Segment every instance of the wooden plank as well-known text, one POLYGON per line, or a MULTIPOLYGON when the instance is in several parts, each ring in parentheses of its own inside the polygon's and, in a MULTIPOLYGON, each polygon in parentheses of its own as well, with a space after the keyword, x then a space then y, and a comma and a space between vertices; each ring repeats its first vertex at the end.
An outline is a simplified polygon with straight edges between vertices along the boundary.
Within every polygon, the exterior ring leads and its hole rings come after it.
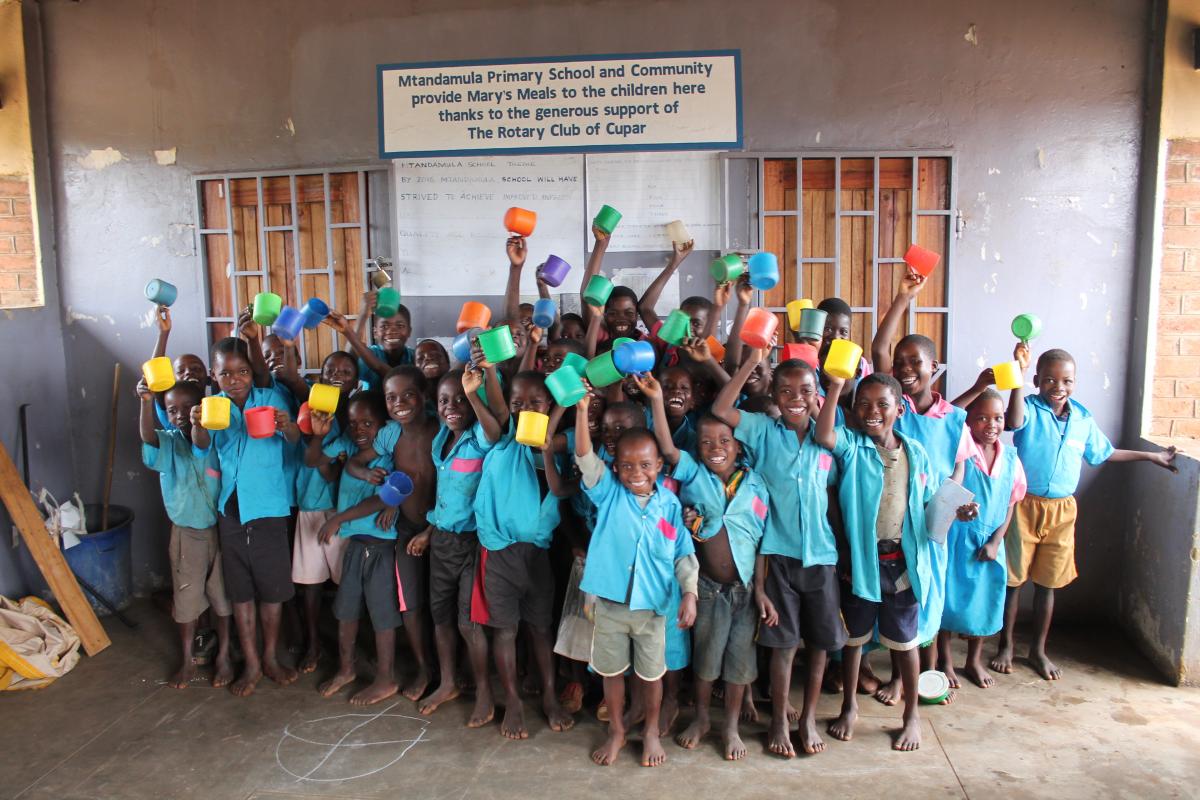
MULTIPOLYGON (((841 185, 843 190, 869 190, 873 188, 874 174, 872 159, 847 159, 842 160, 842 178, 841 185)), ((834 190, 834 159, 804 159, 803 168, 803 190, 834 190)), ((911 187, 911 164, 909 159, 880 159, 880 188, 896 189, 911 187)))
POLYGON ((31 554, 54 594, 67 619, 76 631, 86 652, 94 656, 108 647, 111 642, 91 606, 85 597, 61 552, 50 537, 42 517, 24 485, 6 448, 0 442, 0 496, 31 554))

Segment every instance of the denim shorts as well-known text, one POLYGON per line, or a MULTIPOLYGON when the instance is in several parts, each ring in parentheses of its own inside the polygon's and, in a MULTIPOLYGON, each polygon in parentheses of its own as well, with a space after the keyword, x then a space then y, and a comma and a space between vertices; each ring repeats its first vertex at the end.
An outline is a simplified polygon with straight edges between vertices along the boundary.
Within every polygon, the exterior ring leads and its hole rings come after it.
POLYGON ((757 664, 755 640, 758 618, 758 612, 751 588, 741 583, 721 584, 700 574, 698 582, 697 614, 693 632, 694 642, 693 665, 698 680, 711 681, 721 678, 727 683, 743 685, 752 683, 757 677, 757 664))

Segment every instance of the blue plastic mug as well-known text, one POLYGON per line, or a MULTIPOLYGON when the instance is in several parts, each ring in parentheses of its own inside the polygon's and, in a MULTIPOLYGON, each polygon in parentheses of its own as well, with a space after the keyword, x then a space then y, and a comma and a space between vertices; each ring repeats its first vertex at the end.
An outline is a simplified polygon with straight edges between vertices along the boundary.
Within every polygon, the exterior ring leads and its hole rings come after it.
POLYGON ((535 303, 532 318, 532 322, 536 327, 544 329, 549 329, 553 324, 556 318, 557 312, 557 305, 553 299, 546 298, 542 298, 535 303))
POLYGON ((177 288, 172 284, 161 279, 153 279, 146 284, 144 291, 146 298, 156 305, 171 306, 177 298, 177 288))
POLYGON ((310 330, 317 328, 320 324, 328 315, 330 310, 327 304, 318 298, 311 298, 301 310, 304 320, 303 327, 310 330))
POLYGON ((748 261, 749 273, 749 282, 753 288, 764 291, 772 289, 778 284, 780 277, 777 257, 774 253, 766 252, 760 252, 751 256, 748 261))
POLYGON ((613 363, 621 373, 626 374, 644 373, 653 370, 656 362, 656 353, 652 344, 646 341, 635 341, 622 344, 613 351, 613 363))
POLYGON ((305 325, 305 317, 302 312, 290 306, 284 306, 280 311, 278 316, 272 325, 272 332, 282 339, 290 341, 296 341, 305 325))
POLYGON ((413 482, 405 472, 395 471, 388 475, 383 484, 379 486, 377 493, 381 500, 390 507, 396 507, 402 504, 411 494, 413 490, 413 482))
POLYGON ((471 353, 471 331, 465 331, 454 338, 451 349, 453 355, 457 361, 466 364, 470 361, 471 353))

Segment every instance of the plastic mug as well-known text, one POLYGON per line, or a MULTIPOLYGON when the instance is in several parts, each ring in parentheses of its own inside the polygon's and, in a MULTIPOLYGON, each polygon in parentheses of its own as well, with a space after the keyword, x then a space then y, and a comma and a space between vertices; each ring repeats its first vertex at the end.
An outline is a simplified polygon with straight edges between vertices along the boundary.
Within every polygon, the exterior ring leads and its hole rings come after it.
POLYGON ((393 286, 386 286, 377 290, 376 301, 375 314, 383 318, 389 318, 397 314, 401 303, 401 296, 399 291, 393 286))
POLYGON ((162 392, 171 388, 176 382, 171 359, 164 356, 153 358, 143 363, 142 370, 145 383, 151 392, 162 392))
POLYGON ((297 425, 303 434, 308 435, 313 435, 313 431, 311 423, 311 409, 308 403, 304 402, 300 406, 297 413, 297 425))
POLYGON ((681 245, 693 240, 683 221, 681 220, 674 220, 667 225, 667 234, 673 243, 681 245))
POLYGON ((510 207, 504 215, 504 228, 516 236, 526 237, 532 234, 536 226, 537 214, 533 211, 517 207, 510 207))
POLYGON ((715 337, 710 335, 706 340, 710 352, 714 358, 719 362, 723 361, 725 356, 726 350, 725 346, 718 341, 715 337))
POLYGON ((547 298, 542 298, 535 302, 532 318, 533 325, 539 328, 548 329, 553 325, 557 315, 557 305, 553 299, 547 298))
POLYGON ((803 310, 813 308, 813 302, 809 299, 797 299, 787 302, 786 307, 789 327, 794 331, 798 331, 803 310))
POLYGON ((336 411, 340 397, 340 390, 334 386, 315 382, 310 389, 308 404, 312 410, 332 414, 336 411))
POLYGON ((591 385, 597 388, 602 388, 620 381, 623 377, 613 361, 613 352, 609 351, 598 355, 589 361, 585 370, 586 377, 591 385))
POLYGON ((171 306, 177 298, 177 288, 172 284, 161 279, 153 279, 145 285, 144 292, 146 298, 156 305, 171 306))
POLYGON ((260 292, 254 297, 252 315, 253 321, 263 326, 268 326, 274 323, 280 312, 282 305, 282 299, 279 295, 272 292, 260 292))
POLYGON ((228 428, 230 424, 231 401, 225 396, 211 396, 202 398, 201 405, 201 426, 207 430, 223 430, 228 428))
POLYGON ((268 438, 274 435, 276 431, 276 409, 272 406, 258 406, 244 410, 244 414, 246 429, 250 437, 258 439, 268 438))
POLYGON ((565 279, 570 271, 571 267, 566 261, 555 255, 550 255, 542 265, 537 268, 536 277, 551 287, 559 287, 565 279))
POLYGON ((570 408, 580 401, 587 393, 581 379, 580 373, 564 363, 563 366, 547 375, 545 381, 546 386, 557 404, 565 408, 570 408))
POLYGON ((491 320, 491 309, 482 303, 475 301, 466 301, 463 306, 456 324, 457 333, 462 333, 473 328, 487 329, 491 320))
POLYGON ((798 337, 802 339, 819 340, 823 338, 828 314, 822 310, 814 308, 809 308, 801 311, 799 326, 796 330, 798 337))
POLYGON ((320 324, 328 315, 330 310, 327 304, 318 298, 310 298, 301 310, 301 312, 304 317, 303 328, 311 330, 317 328, 320 324))
POLYGON ((385 505, 392 507, 400 506, 411 494, 413 490, 413 483, 410 477, 404 472, 394 471, 387 476, 376 492, 385 505))
POLYGON ((906 264, 916 273, 926 277, 932 273, 940 261, 941 255, 915 244, 910 246, 903 257, 906 264))
POLYGON ((744 322, 741 334, 742 341, 751 347, 760 349, 769 347, 776 331, 778 326, 778 317, 770 311, 760 307, 751 308, 744 322))
POLYGON ((996 389, 1003 391, 1021 388, 1024 384, 1024 379, 1019 362, 1014 360, 1000 363, 992 366, 996 389))
POLYGON ((593 306, 604 306, 612 293, 614 286, 612 282, 607 277, 597 274, 590 278, 583 295, 584 302, 593 306))
POLYGON ((780 278, 777 255, 770 252, 760 252, 750 256, 748 263, 750 284, 755 288, 764 291, 772 289, 778 284, 780 278))
POLYGON ((1011 330, 1014 335, 1023 342, 1027 342, 1037 337, 1040 333, 1042 329, 1042 322, 1038 316, 1031 314, 1020 314, 1014 318, 1011 324, 1011 330))
POLYGON ((784 346, 783 351, 783 361, 794 360, 802 361, 808 364, 814 369, 819 368, 819 353, 816 347, 810 344, 804 343, 798 344, 792 343, 784 346))
POLYGON ((608 205, 603 205, 598 212, 593 221, 593 225, 598 228, 611 235, 617 226, 623 215, 615 209, 608 205))
POLYGON ((678 345, 691 334, 691 319, 689 315, 680 309, 674 309, 667 317, 657 334, 660 339, 671 345, 678 345))
POLYGON ((848 339, 835 339, 830 344, 824 366, 824 372, 847 381, 853 379, 857 373, 862 355, 862 348, 848 339))
POLYGON ((736 281, 745 271, 745 265, 739 256, 731 253, 716 259, 710 263, 710 274, 716 283, 721 283, 736 281))
POLYGON ((464 331, 456 336, 453 341, 451 348, 452 353, 456 360, 464 364, 470 361, 471 355, 471 348, 470 331, 464 331))
POLYGON ((613 363, 620 372, 627 375, 631 374, 648 372, 654 369, 657 355, 652 344, 647 341, 635 341, 623 344, 613 351, 613 363))
POLYGON ((518 419, 515 440, 520 444, 536 447, 540 447, 545 444, 548 427, 549 417, 544 413, 526 410, 520 412, 518 419))
POLYGON ((287 341, 296 341, 304 327, 305 318, 302 312, 288 305, 284 305, 272 326, 272 331, 280 338, 287 341))
POLYGON ((573 370, 580 376, 584 375, 585 370, 588 362, 588 358, 578 353, 570 352, 565 354, 561 363, 560 368, 569 368, 573 370))
POLYGON ((516 356, 516 348, 510 328, 506 325, 501 325, 478 334, 478 340, 483 352, 485 360, 492 364, 498 364, 516 356))

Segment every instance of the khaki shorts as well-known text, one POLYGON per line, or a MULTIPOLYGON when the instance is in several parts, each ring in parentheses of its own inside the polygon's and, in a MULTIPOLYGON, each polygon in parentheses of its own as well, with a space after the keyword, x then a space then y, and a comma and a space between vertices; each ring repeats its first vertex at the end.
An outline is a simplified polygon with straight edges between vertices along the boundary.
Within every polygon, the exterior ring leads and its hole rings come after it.
POLYGON ((1077 577, 1074 556, 1075 525, 1077 510, 1075 497, 1047 498, 1028 494, 1017 505, 1005 541, 1008 565, 1008 587, 1018 587, 1031 580, 1038 586, 1054 589, 1065 587, 1077 577))
POLYGON ((217 531, 215 527, 203 530, 173 525, 170 532, 169 555, 173 581, 173 619, 178 623, 194 622, 204 611, 211 607, 216 615, 222 617, 228 616, 233 612, 224 585, 217 531))
POLYGON ((665 618, 651 610, 632 610, 626 605, 597 598, 595 604, 595 622, 590 663, 592 670, 604 677, 622 676, 632 664, 635 673, 645 681, 659 680, 666 672, 666 637, 665 618))
POLYGON ((335 584, 340 583, 343 552, 346 540, 335 533, 328 544, 321 544, 318 537, 321 527, 336 512, 332 509, 313 511, 298 511, 293 549, 291 574, 293 583, 307 585, 324 583, 328 579, 332 579, 335 584))

